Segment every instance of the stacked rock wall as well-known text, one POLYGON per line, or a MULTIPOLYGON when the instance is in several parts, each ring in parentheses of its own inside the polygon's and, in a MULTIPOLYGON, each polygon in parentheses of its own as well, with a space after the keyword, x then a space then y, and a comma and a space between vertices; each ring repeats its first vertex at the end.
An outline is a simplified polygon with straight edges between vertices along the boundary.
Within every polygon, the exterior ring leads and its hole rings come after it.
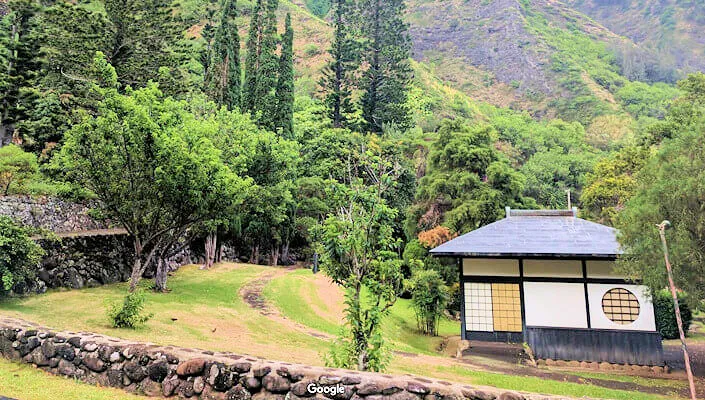
POLYGON ((91 204, 75 203, 62 200, 57 198, 47 197, 13 196, 0 196, 0 215, 8 216, 20 224, 43 229, 57 233, 89 230, 106 229, 110 227, 110 221, 98 221, 90 216, 91 204))
POLYGON ((514 392, 500 389, 469 386, 411 376, 397 377, 386 375, 320 367, 313 367, 263 360, 247 356, 136 343, 89 333, 55 332, 18 319, 0 318, 0 352, 4 357, 32 364, 51 373, 70 377, 94 384, 114 387, 150 396, 193 398, 216 400, 284 399, 290 400, 307 398, 345 400, 496 400, 529 400, 566 398, 514 392))
MULTIPOLYGON (((62 237, 57 239, 38 239, 37 241, 46 253, 39 265, 34 279, 28 282, 20 282, 13 287, 13 294, 22 295, 37 293, 42 293, 51 288, 60 288, 79 289, 85 287, 94 287, 106 284, 128 281, 133 261, 134 250, 132 241, 126 233, 111 233, 106 234, 79 235, 62 237)), ((188 248, 172 256, 167 262, 175 269, 181 266, 192 262, 192 255, 188 248)))

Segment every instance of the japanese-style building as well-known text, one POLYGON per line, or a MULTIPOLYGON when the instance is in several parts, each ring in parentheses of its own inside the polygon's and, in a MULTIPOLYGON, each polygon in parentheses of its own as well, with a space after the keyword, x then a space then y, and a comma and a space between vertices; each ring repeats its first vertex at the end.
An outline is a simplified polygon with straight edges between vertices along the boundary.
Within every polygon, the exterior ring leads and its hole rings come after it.
POLYGON ((621 254, 615 229, 577 217, 577 210, 514 210, 507 208, 506 218, 473 231, 443 244, 431 251, 434 256, 457 258, 463 297, 461 304, 461 337, 466 340, 499 341, 528 344, 538 359, 570 360, 641 365, 663 365, 663 353, 660 334, 656 330, 654 309, 646 287, 631 282, 614 270, 615 261, 621 254))

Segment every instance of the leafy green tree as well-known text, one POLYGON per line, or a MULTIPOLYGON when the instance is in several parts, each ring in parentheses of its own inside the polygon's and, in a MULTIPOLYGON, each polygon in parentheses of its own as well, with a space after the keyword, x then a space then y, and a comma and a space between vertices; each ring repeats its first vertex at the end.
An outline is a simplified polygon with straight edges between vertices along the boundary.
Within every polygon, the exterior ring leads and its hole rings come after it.
POLYGON ((140 90, 128 89, 125 95, 117 93, 115 73, 99 53, 95 62, 106 70, 103 75, 112 77, 111 87, 98 90, 104 99, 99 103, 97 116, 87 115, 67 133, 65 143, 57 160, 69 180, 90 190, 97 196, 104 212, 122 225, 132 237, 135 251, 129 291, 134 291, 144 272, 156 265, 156 289, 166 291, 167 266, 164 260, 175 245, 196 226, 211 219, 215 210, 227 209, 230 202, 239 203, 248 184, 223 163, 220 152, 208 138, 216 127, 188 112, 186 103, 164 97, 153 83, 140 90))
POLYGON ((360 102, 366 131, 381 133, 385 125, 396 125, 401 131, 410 127, 411 119, 407 103, 407 98, 412 71, 409 61, 411 46, 408 25, 404 20, 405 5, 403 0, 363 0, 358 4, 361 14, 363 43, 362 60, 367 66, 361 83, 362 95, 360 102))
POLYGON ((345 126, 349 116, 354 112, 354 105, 352 101, 352 91, 355 87, 353 77, 359 63, 358 44, 355 40, 355 27, 358 22, 355 18, 357 11, 353 0, 333 0, 334 12, 334 24, 335 30, 329 53, 331 59, 324 69, 320 84, 326 94, 325 102, 328 110, 328 114, 335 128, 340 128, 345 126))
POLYGON ((656 225, 665 220, 669 220, 674 228, 666 232, 670 250, 675 282, 678 287, 687 292, 694 305, 705 299, 705 215, 702 211, 702 200, 705 194, 705 118, 701 117, 696 120, 689 120, 678 129, 673 138, 664 140, 656 155, 649 160, 637 177, 637 189, 633 197, 627 202, 624 210, 617 219, 616 224, 620 231, 619 239, 626 253, 619 263, 621 269, 632 276, 640 278, 655 291, 667 286, 666 271, 659 236, 656 225))
POLYGON ((581 152, 565 152, 556 147, 548 151, 535 153, 519 171, 526 177, 524 195, 533 198, 542 206, 554 209, 567 208, 568 204, 566 191, 570 189, 571 199, 579 199, 584 182, 585 174, 592 170, 596 156, 587 151, 581 152))
POLYGON ((705 116, 705 73, 690 74, 686 79, 678 82, 678 87, 682 90, 682 95, 674 101, 665 119, 649 126, 645 133, 641 139, 646 145, 653 144, 658 144, 665 139, 676 137, 683 129, 689 129, 695 124, 699 123, 705 116))
POLYGON ((646 148, 633 146, 624 148, 597 163, 592 171, 586 175, 586 183, 580 199, 584 212, 591 218, 606 224, 612 225, 619 212, 624 208, 625 204, 635 193, 637 186, 636 175, 643 167, 650 155, 650 151, 646 148))
POLYGON ((433 228, 438 225, 445 225, 455 232, 468 232, 503 217, 505 206, 517 208, 534 205, 533 201, 522 196, 525 179, 523 175, 513 170, 494 146, 496 132, 488 126, 470 126, 459 120, 451 121, 446 119, 439 130, 437 141, 432 144, 428 159, 427 174, 420 180, 416 198, 417 202, 410 210, 407 217, 406 228, 408 237, 415 237, 417 232, 433 228))
POLYGON ((34 154, 25 152, 18 146, 11 144, 0 148, 0 189, 5 196, 13 192, 22 192, 25 182, 31 179, 38 171, 37 159, 34 154))
POLYGON ((0 288, 0 294, 6 294, 16 284, 34 276, 34 272, 44 252, 34 241, 30 239, 30 233, 24 228, 17 225, 7 216, 0 216, 0 278, 2 285, 0 288))
POLYGON ((293 37, 294 39, 294 33, 291 21, 291 15, 287 12, 285 23, 285 32, 282 38, 282 44, 281 55, 279 64, 278 79, 276 90, 276 117, 275 126, 277 131, 281 130, 281 135, 288 139, 294 139, 293 124, 294 86, 293 37))
POLYGON ((255 263, 259 260, 260 250, 264 249, 268 251, 270 264, 276 265, 284 248, 287 253, 291 238, 290 234, 294 224, 291 211, 294 206, 293 183, 297 177, 299 149, 297 143, 290 141, 269 132, 257 137, 251 145, 253 150, 252 157, 248 162, 245 175, 252 178, 254 183, 251 193, 241 211, 242 220, 239 224, 242 228, 242 237, 251 250, 251 261, 255 263))
POLYGON ((216 28, 213 42, 210 48, 210 57, 205 75, 206 79, 206 89, 212 99, 219 105, 225 105, 228 109, 233 110, 240 107, 241 99, 240 41, 236 19, 238 15, 235 0, 225 0, 222 6, 220 23, 216 28))
POLYGON ((448 300, 448 292, 444 282, 439 273, 434 270, 418 270, 414 274, 409 282, 410 290, 412 294, 412 305, 416 316, 419 329, 424 333, 433 336, 438 336, 438 326, 439 322, 443 316, 448 300))
POLYGON ((321 225, 319 235, 322 252, 322 265, 326 274, 345 289, 345 313, 346 325, 326 361, 333 366, 378 371, 385 367, 387 361, 381 329, 383 317, 394 303, 400 290, 402 261, 398 257, 399 240, 393 237, 393 224, 397 211, 389 207, 383 199, 383 193, 392 186, 398 169, 378 151, 372 150, 367 154, 364 165, 374 178, 375 184, 366 186, 359 176, 353 176, 349 184, 338 184, 329 189, 328 195, 338 204, 321 225))

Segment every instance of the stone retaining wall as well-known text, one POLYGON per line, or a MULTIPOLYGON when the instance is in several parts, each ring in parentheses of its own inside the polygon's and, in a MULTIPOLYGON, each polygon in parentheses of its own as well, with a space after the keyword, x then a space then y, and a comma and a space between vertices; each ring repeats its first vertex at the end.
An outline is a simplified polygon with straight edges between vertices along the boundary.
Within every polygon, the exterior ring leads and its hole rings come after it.
POLYGON ((499 389, 463 385, 408 375, 395 376, 319 367, 313 367, 265 360, 234 354, 137 343, 89 333, 57 332, 22 320, 0 317, 0 352, 4 357, 29 363, 54 374, 75 378, 89 383, 120 388, 132 392, 156 397, 160 396, 220 400, 276 399, 281 400, 309 399, 362 400, 513 400, 566 399, 562 397, 521 393, 499 389), (327 394, 310 393, 309 388, 319 388, 327 394))
POLYGON ((0 196, 0 215, 8 216, 23 225, 43 229, 57 233, 110 228, 110 221, 97 221, 89 215, 89 210, 92 208, 90 204, 74 203, 51 197, 11 196, 0 196))
MULTIPOLYGON (((79 289, 85 287, 94 287, 106 284, 127 281, 130 276, 134 250, 132 241, 126 233, 107 233, 103 234, 70 236, 57 239, 38 239, 37 241, 46 253, 37 269, 35 279, 15 284, 12 290, 12 295, 22 295, 42 293, 51 288, 60 288, 79 289)), ((183 265, 192 263, 193 259, 191 252, 187 249, 170 257, 169 261, 172 271, 183 265)), ((154 271, 147 271, 145 276, 149 276, 154 271)))

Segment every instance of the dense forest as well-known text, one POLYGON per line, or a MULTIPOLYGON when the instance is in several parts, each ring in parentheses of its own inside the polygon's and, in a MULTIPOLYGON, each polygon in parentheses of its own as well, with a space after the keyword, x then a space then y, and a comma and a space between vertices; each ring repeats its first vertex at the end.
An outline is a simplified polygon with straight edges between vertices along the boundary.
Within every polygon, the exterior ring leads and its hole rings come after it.
MULTIPOLYGON (((503 218, 505 208, 565 208, 570 203, 580 208, 582 217, 618 227, 625 248, 632 250, 620 266, 656 289, 664 286, 655 224, 670 218, 678 283, 696 304, 705 297, 705 215, 702 210, 705 176, 705 78, 696 62, 704 47, 675 46, 666 58, 656 44, 640 47, 571 8, 523 0, 507 8, 492 1, 312 0, 300 4, 283 0, 81 1, 12 0, 0 3, 0 182, 4 194, 52 195, 75 200, 98 199, 102 214, 123 225, 134 238, 136 254, 132 283, 133 290, 147 269, 155 270, 157 290, 167 290, 167 254, 188 240, 203 246, 208 266, 217 261, 223 244, 237 249, 242 259, 275 265, 320 259, 333 279, 346 286, 354 318, 352 337, 361 338, 372 355, 359 356, 360 343, 349 343, 331 357, 336 365, 378 370, 383 363, 375 334, 379 316, 400 292, 401 279, 458 290, 455 267, 428 257, 428 250, 446 239, 503 218), (374 305, 360 303, 362 285, 379 301, 374 305)), ((662 28, 684 14, 685 1, 677 2, 662 28)), ((599 14, 592 2, 574 2, 576 7, 599 14)))

